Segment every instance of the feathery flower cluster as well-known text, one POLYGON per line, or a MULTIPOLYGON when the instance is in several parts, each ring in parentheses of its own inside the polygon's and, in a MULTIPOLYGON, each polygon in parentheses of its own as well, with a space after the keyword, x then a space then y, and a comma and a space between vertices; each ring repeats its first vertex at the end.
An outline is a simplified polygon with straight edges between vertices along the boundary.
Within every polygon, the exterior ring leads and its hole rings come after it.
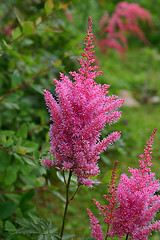
POLYGON ((107 147, 120 138, 120 132, 114 132, 100 142, 100 132, 104 127, 106 123, 111 124, 116 122, 121 116, 121 112, 116 110, 122 105, 123 101, 116 96, 107 96, 109 85, 105 84, 102 86, 94 81, 95 78, 103 73, 97 70, 98 67, 91 64, 95 62, 92 41, 93 36, 92 31, 92 21, 89 16, 87 35, 84 45, 85 45, 84 53, 82 53, 83 58, 78 59, 80 63, 81 67, 77 72, 68 72, 73 77, 73 81, 70 80, 68 76, 63 75, 63 73, 60 73, 60 81, 54 79, 56 89, 57 100, 55 100, 50 92, 46 90, 44 92, 46 104, 47 105, 53 122, 50 126, 50 154, 55 155, 55 160, 47 159, 41 159, 43 166, 52 166, 62 171, 71 170, 78 178, 79 185, 86 185, 90 187, 92 186, 92 181, 89 177, 96 176, 99 172, 97 161, 99 158, 99 154, 107 148, 107 147))
POLYGON ((129 168, 129 172, 132 173, 130 179, 126 174, 122 174, 121 177, 117 192, 118 204, 116 211, 116 220, 113 225, 112 232, 114 236, 115 232, 119 237, 123 237, 125 233, 131 237, 129 238, 136 240, 141 239, 146 240, 149 238, 147 237, 151 232, 153 230, 160 229, 160 221, 153 222, 157 211, 160 209, 160 195, 155 195, 156 191, 158 191, 160 186, 159 180, 155 180, 155 173, 152 173, 150 167, 152 165, 151 160, 152 159, 151 154, 153 142, 156 130, 156 128, 150 137, 149 141, 147 142, 145 147, 144 154, 140 155, 139 164, 140 162, 140 168, 137 169, 129 168))
POLYGON ((152 25, 151 20, 151 15, 148 11, 143 8, 138 4, 132 3, 128 3, 124 1, 125 2, 119 2, 116 6, 115 11, 110 18, 106 12, 100 22, 100 30, 101 28, 100 34, 102 35, 107 32, 107 37, 102 39, 99 43, 100 50, 104 53, 109 48, 114 48, 119 52, 123 54, 125 52, 127 45, 127 40, 125 34, 130 35, 128 34, 133 33, 139 36, 139 37, 145 44, 149 45, 149 44, 139 25, 138 21, 139 19, 145 21, 150 25, 152 25), (108 26, 105 26, 106 22, 108 23, 108 26))
MULTIPOLYGON (((113 205, 114 207, 112 217, 112 221, 108 221, 110 217, 109 213, 106 211, 107 207, 100 205, 96 200, 96 205, 103 214, 107 213, 104 219, 104 223, 106 221, 111 228, 107 231, 107 235, 114 238, 117 234, 119 238, 123 238, 125 234, 133 240, 147 240, 152 231, 160 230, 160 220, 154 221, 155 215, 160 209, 160 195, 154 194, 160 189, 160 185, 159 180, 155 180, 155 173, 152 173, 150 167, 152 165, 151 160, 151 152, 156 129, 155 129, 145 147, 144 154, 140 155, 140 167, 137 169, 129 168, 129 172, 131 173, 130 179, 126 174, 122 174, 118 188, 116 192, 116 198, 117 199, 113 198, 113 205)), ((96 223, 94 226, 94 231, 101 228, 99 224, 97 229, 96 227, 96 223)), ((92 235, 97 233, 95 233, 92 228, 92 235)), ((92 220, 90 213, 90 221, 92 220)), ((96 240, 101 239, 99 238, 95 238, 96 240)))

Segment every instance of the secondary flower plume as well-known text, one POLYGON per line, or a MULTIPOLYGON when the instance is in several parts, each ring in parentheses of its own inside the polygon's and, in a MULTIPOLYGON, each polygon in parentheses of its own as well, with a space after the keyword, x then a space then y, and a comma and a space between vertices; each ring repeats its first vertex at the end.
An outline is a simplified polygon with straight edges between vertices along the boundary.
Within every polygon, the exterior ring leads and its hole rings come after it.
POLYGON ((88 214, 90 218, 90 223, 93 237, 98 240, 102 239, 107 239, 108 236, 114 238, 116 234, 119 238, 123 238, 125 235, 127 240, 127 238, 134 240, 147 240, 152 231, 160 230, 160 220, 154 220, 156 214, 160 209, 160 195, 155 194, 160 190, 160 185, 159 180, 156 180, 155 173, 152 173, 150 167, 152 165, 151 160, 152 147, 156 129, 155 129, 145 147, 144 154, 140 155, 140 161, 139 159, 140 167, 137 169, 129 168, 129 172, 132 174, 129 178, 126 174, 122 174, 118 188, 116 191, 114 177, 115 177, 114 170, 112 175, 110 187, 110 194, 105 196, 107 201, 109 201, 109 204, 102 206, 98 201, 94 200, 94 202, 98 208, 100 212, 104 217, 104 222, 108 224, 107 233, 106 238, 102 231, 99 222, 92 213, 88 209, 88 214))
POLYGON ((156 191, 159 191, 160 185, 159 180, 155 180, 155 173, 152 173, 150 167, 152 165, 151 160, 152 159, 151 154, 154 137, 156 130, 155 129, 145 147, 144 154, 140 155, 140 161, 139 159, 140 167, 137 169, 129 168, 129 172, 132 173, 130 179, 126 174, 122 174, 121 177, 117 192, 118 204, 116 211, 116 220, 113 226, 111 233, 117 234, 121 237, 127 234, 131 239, 136 240, 141 240, 139 239, 147 240, 149 235, 151 234, 151 231, 160 230, 160 221, 154 221, 154 217, 160 208, 160 195, 155 195, 156 191))
POLYGON ((49 133, 51 146, 50 149, 50 154, 54 156, 53 160, 47 158, 41 160, 44 166, 52 166, 59 170, 65 171, 70 169, 78 178, 79 185, 87 185, 91 187, 92 183, 91 178, 99 173, 99 168, 97 162, 99 158, 99 154, 114 142, 118 140, 120 136, 120 132, 114 132, 102 140, 100 142, 100 132, 104 127, 106 123, 111 124, 116 122, 121 116, 121 112, 116 110, 122 105, 123 101, 116 96, 107 96, 109 85, 104 85, 98 84, 93 80, 103 72, 97 70, 98 67, 91 65, 95 62, 92 41, 93 36, 92 31, 92 21, 90 17, 88 19, 88 25, 87 36, 84 43, 85 47, 82 56, 84 58, 78 58, 81 68, 76 72, 68 72, 73 77, 73 81, 62 73, 60 73, 60 80, 54 79, 56 95, 56 100, 49 91, 44 90, 45 101, 50 113, 52 122, 49 133))

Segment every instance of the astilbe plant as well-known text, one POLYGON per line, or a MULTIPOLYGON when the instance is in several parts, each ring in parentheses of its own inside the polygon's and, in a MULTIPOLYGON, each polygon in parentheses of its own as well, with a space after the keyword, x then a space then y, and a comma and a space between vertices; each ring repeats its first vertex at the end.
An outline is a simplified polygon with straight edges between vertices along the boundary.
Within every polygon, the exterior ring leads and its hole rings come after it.
POLYGON ((62 73, 60 73, 60 80, 54 79, 56 95, 56 100, 49 91, 44 90, 45 101, 50 113, 52 122, 49 133, 51 146, 49 152, 53 158, 42 158, 41 162, 44 166, 51 167, 51 166, 63 172, 64 180, 66 187, 66 201, 60 237, 61 239, 63 235, 65 222, 68 206, 70 202, 74 197, 81 184, 92 188, 93 181, 91 178, 99 173, 99 169, 98 164, 99 154, 103 151, 110 145, 117 141, 120 137, 120 132, 114 132, 102 140, 100 142, 101 131, 107 123, 110 124, 115 123, 121 116, 121 111, 116 110, 122 105, 123 101, 116 96, 107 96, 109 85, 105 85, 97 84, 94 80, 97 76, 101 75, 102 71, 97 71, 97 66, 92 65, 95 61, 92 41, 93 37, 92 30, 92 21, 90 16, 88 19, 88 25, 87 36, 84 43, 85 47, 82 56, 84 58, 78 58, 81 66, 78 70, 78 72, 68 72, 73 77, 73 81, 62 73), (73 174, 77 176, 78 184, 76 191, 70 199, 69 194, 69 188, 72 175, 73 174), (68 179, 66 182, 64 171, 69 171, 68 179))
POLYGON ((127 42, 127 37, 131 34, 139 35, 138 36, 145 44, 149 45, 149 43, 140 27, 139 20, 146 21, 151 27, 152 25, 151 18, 151 14, 146 10, 140 6, 139 5, 139 4, 123 2, 119 2, 116 7, 114 12, 110 18, 108 14, 106 11, 100 22, 100 35, 104 37, 99 41, 99 46, 102 52, 103 53, 107 53, 106 52, 109 48, 113 48, 115 49, 123 55, 126 51, 128 43, 127 42), (107 34, 105 37, 103 35, 107 34), (107 27, 106 25, 107 22, 107 27))
POLYGON ((68 170, 77 176, 79 185, 83 185, 92 186, 92 180, 89 178, 98 174, 99 170, 97 162, 99 158, 99 154, 114 142, 118 140, 120 136, 120 132, 114 132, 100 142, 100 132, 104 127, 106 123, 111 124, 116 122, 121 117, 121 111, 116 110, 122 105, 123 100, 117 98, 117 96, 107 96, 109 85, 103 84, 105 85, 98 84, 93 80, 103 72, 97 70, 98 67, 91 65, 95 62, 92 42, 93 34, 91 33, 92 29, 92 22, 89 16, 87 36, 85 40, 85 46, 84 53, 82 53, 83 58, 78 59, 80 63, 81 67, 78 72, 68 72, 73 77, 73 81, 69 79, 69 77, 60 73, 60 81, 54 79, 56 89, 57 101, 49 91, 45 90, 44 92, 46 104, 48 107, 51 117, 52 123, 50 126, 50 154, 56 158, 54 160, 46 158, 42 160, 43 165, 50 167, 52 166, 59 170, 64 171, 68 170))
POLYGON ((100 212, 104 217, 104 222, 108 223, 107 233, 105 238, 100 225, 98 221, 92 213, 88 209, 88 214, 90 218, 91 227, 94 238, 98 240, 105 239, 109 236, 114 238, 116 234, 119 238, 123 238, 126 234, 126 239, 139 240, 147 240, 152 231, 160 230, 160 220, 154 220, 156 215, 160 208, 160 196, 155 193, 160 190, 160 185, 159 180, 156 180, 155 173, 152 173, 150 166, 152 165, 151 158, 151 152, 156 129, 155 129, 145 147, 144 154, 140 155, 140 161, 139 159, 140 166, 138 169, 128 168, 131 175, 129 178, 126 174, 122 174, 120 180, 117 190, 116 191, 115 185, 115 181, 112 180, 115 179, 114 169, 112 174, 111 183, 109 187, 111 195, 107 195, 106 200, 109 200, 109 205, 104 206, 100 205, 98 201, 94 201, 100 212))

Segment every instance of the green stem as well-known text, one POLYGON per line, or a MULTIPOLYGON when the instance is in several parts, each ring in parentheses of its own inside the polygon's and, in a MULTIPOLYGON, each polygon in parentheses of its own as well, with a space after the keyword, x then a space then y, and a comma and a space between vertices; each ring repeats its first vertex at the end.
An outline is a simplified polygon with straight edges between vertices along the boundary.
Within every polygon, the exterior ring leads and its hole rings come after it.
POLYGON ((105 240, 107 240, 108 236, 109 226, 109 224, 108 224, 106 238, 105 236, 105 240))
POLYGON ((61 231, 60 238, 61 236, 61 240, 63 235, 64 229, 65 221, 68 208, 69 202, 70 202, 69 199, 69 187, 72 174, 72 170, 70 170, 68 180, 66 187, 66 202, 64 214, 63 219, 61 231))
POLYGON ((73 195, 69 201, 70 203, 74 198, 74 197, 78 191, 80 186, 79 184, 76 190, 73 195))
POLYGON ((129 234, 126 235, 126 240, 128 239, 129 234))

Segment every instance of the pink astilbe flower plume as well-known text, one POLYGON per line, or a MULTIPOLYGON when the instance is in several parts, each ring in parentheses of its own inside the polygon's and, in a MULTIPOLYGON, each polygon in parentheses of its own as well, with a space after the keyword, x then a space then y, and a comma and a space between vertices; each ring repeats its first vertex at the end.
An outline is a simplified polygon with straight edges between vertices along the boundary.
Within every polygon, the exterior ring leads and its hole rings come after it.
POLYGON ((105 13, 100 22, 100 35, 103 35, 107 33, 106 37, 101 39, 99 43, 99 46, 103 54, 104 53, 110 48, 114 48, 115 49, 122 54, 124 54, 126 50, 128 43, 126 36, 128 36, 132 33, 138 36, 145 44, 149 45, 149 43, 146 38, 139 24, 138 20, 146 21, 152 27, 151 16, 150 12, 143 8, 138 4, 134 3, 128 3, 124 1, 122 1, 117 4, 114 12, 110 18, 106 12, 105 13), (107 22, 107 26, 105 26, 106 24, 107 22))
POLYGON ((46 90, 44 92, 45 100, 51 116, 52 123, 50 127, 50 154, 55 156, 55 160, 45 159, 41 160, 44 165, 49 167, 52 166, 62 171, 71 170, 73 174, 77 176, 79 184, 82 185, 92 186, 92 180, 89 179, 99 173, 99 168, 97 162, 99 158, 99 154, 103 151, 110 145, 117 141, 120 137, 120 132, 114 132, 100 142, 100 132, 104 127, 106 123, 111 124, 116 122, 121 116, 121 112, 116 110, 122 105, 123 100, 117 98, 117 96, 107 96, 109 85, 104 85, 98 84, 93 80, 103 72, 97 70, 98 67, 91 65, 95 62, 92 41, 93 36, 92 31, 92 22, 89 16, 87 35, 84 45, 85 45, 84 53, 82 53, 83 58, 78 59, 80 63, 81 67, 77 72, 68 72, 73 77, 73 81, 70 80, 68 76, 66 76, 62 73, 60 73, 60 80, 54 79, 56 89, 57 100, 55 100, 50 92, 46 90))
POLYGON ((160 195, 155 195, 156 191, 158 191, 160 186, 159 180, 155 180, 155 173, 152 173, 150 167, 152 165, 151 160, 151 153, 154 137, 156 130, 155 129, 145 147, 144 154, 140 155, 140 168, 137 169, 129 168, 129 172, 132 173, 130 179, 126 174, 122 174, 121 177, 117 192, 118 206, 115 210, 116 220, 113 225, 112 231, 110 235, 114 237, 116 233, 119 237, 123 237, 126 233, 132 240, 141 240, 139 239, 147 240, 149 235, 151 234, 151 231, 160 230, 160 220, 154 222, 154 218, 156 214, 160 208, 160 195))
POLYGON ((155 173, 152 173, 150 167, 152 165, 151 160, 152 147, 156 129, 155 129, 150 137, 149 141, 147 142, 145 147, 144 154, 140 155, 140 161, 139 159, 140 167, 137 169, 129 168, 129 172, 132 174, 129 178, 126 174, 122 174, 118 187, 116 189, 115 182, 115 175, 117 162, 115 166, 112 173, 111 182, 109 186, 109 194, 103 196, 110 203, 106 205, 101 205, 97 200, 93 200, 100 212, 104 217, 103 221, 109 225, 106 228, 107 233, 105 237, 98 220, 88 209, 89 218, 92 231, 91 233, 94 238, 98 240, 103 239, 108 239, 108 237, 113 237, 114 239, 116 234, 119 238, 124 238, 126 235, 126 239, 139 240, 147 240, 149 235, 154 231, 160 231, 160 220, 155 220, 156 213, 160 210, 160 195, 155 194, 160 190, 160 185, 159 180, 156 180, 155 173))

